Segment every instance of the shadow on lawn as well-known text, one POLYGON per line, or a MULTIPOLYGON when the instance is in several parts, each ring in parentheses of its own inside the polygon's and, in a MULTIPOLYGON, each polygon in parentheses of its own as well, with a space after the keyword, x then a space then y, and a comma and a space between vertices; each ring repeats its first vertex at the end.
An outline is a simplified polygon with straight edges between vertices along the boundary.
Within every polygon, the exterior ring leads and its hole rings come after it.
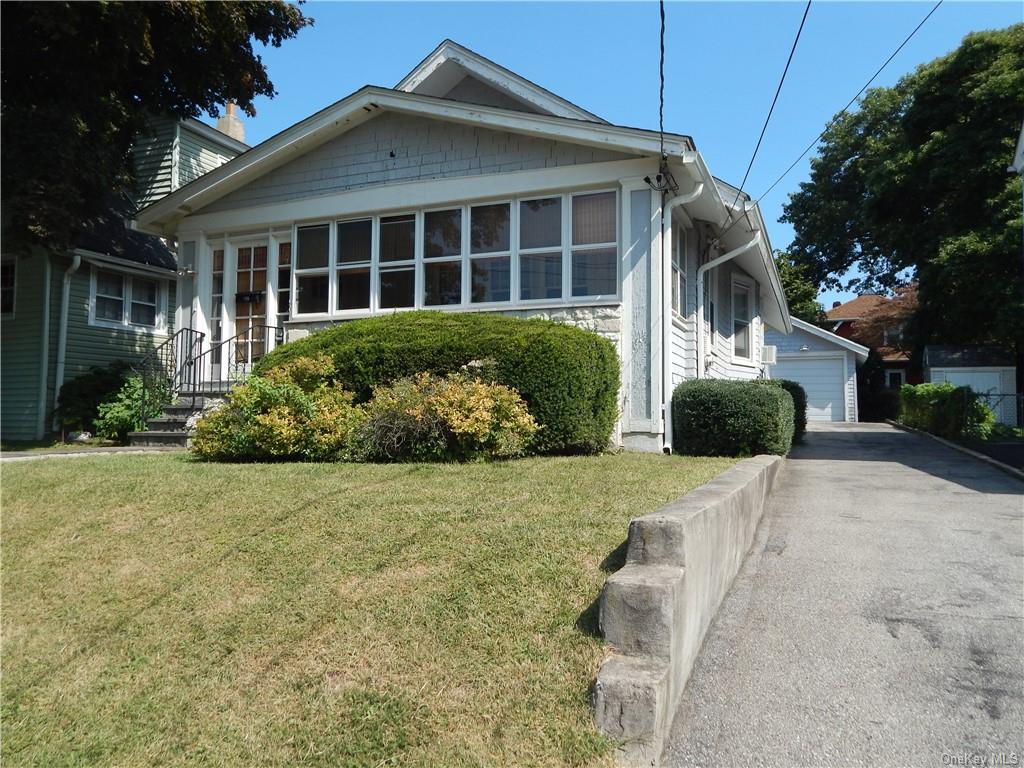
MULTIPOLYGON (((599 626, 600 594, 581 612, 575 623, 576 628, 586 636, 598 638, 602 637, 599 626)), ((623 541, 604 558, 600 564, 601 571, 610 575, 625 566, 628 546, 628 539, 623 541)))

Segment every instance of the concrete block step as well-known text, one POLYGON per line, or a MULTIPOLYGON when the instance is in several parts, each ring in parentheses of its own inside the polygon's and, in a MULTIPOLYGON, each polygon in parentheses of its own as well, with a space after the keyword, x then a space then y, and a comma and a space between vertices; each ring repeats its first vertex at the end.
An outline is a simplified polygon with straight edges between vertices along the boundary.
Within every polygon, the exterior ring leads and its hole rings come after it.
POLYGON ((182 414, 176 415, 169 415, 165 413, 161 417, 149 420, 148 425, 150 431, 169 432, 181 432, 186 431, 188 419, 191 414, 187 415, 182 414))
POLYGON ((139 432, 130 432, 128 436, 129 444, 134 447, 187 447, 190 435, 183 431, 171 431, 151 430, 139 432))

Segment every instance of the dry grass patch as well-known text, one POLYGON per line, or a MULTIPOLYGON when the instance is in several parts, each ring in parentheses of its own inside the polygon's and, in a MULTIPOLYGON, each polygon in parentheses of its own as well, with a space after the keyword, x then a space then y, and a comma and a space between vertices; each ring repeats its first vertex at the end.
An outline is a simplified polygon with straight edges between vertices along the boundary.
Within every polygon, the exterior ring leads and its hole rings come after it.
POLYGON ((134 455, 3 466, 3 761, 9 765, 162 764, 374 766, 579 765, 607 762, 610 745, 593 730, 587 691, 604 651, 589 610, 607 575, 607 557, 625 537, 627 521, 711 479, 733 461, 622 454, 588 458, 545 458, 477 465, 217 465, 194 463, 179 455, 134 455))

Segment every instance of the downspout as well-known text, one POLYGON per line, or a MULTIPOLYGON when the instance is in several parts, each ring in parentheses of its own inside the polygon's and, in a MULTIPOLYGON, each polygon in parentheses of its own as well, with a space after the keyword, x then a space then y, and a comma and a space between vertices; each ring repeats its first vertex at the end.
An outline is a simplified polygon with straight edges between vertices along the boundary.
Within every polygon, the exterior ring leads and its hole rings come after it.
POLYGON ((672 325, 671 293, 665 289, 667 280, 671 273, 671 249, 666 249, 666 242, 672 230, 672 212, 676 207, 694 202, 703 194, 704 182, 697 182, 692 191, 683 195, 678 195, 666 201, 663 200, 661 217, 662 281, 663 330, 662 353, 664 433, 663 438, 663 452, 670 455, 672 448, 671 398, 671 371, 670 364, 672 325))
POLYGON ((696 331, 697 347, 697 366, 696 370, 697 378, 701 378, 704 359, 704 337, 703 333, 704 327, 704 276, 710 270, 743 254, 763 241, 762 231, 758 230, 754 237, 747 243, 712 260, 698 268, 696 284, 697 297, 697 327, 696 331))
POLYGON ((49 253, 47 254, 44 263, 44 287, 42 309, 43 315, 42 330, 40 378, 38 392, 38 408, 36 430, 36 439, 41 440, 45 433, 49 359, 50 296, 51 288, 51 265, 49 253))
POLYGON ((59 399, 59 393, 64 378, 67 339, 67 329, 70 295, 70 288, 72 276, 79 268, 81 264, 81 256, 75 252, 72 257, 72 263, 63 275, 59 324, 54 401, 54 409, 56 409, 59 399))

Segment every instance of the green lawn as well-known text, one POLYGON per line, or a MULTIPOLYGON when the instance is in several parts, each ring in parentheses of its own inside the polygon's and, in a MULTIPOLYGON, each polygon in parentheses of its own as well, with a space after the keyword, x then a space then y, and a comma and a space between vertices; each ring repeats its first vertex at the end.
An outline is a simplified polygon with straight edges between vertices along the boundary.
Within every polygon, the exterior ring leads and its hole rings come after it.
POLYGON ((605 558, 624 540, 628 521, 709 480, 733 461, 624 454, 591 458, 548 458, 475 465, 221 465, 194 463, 183 455, 126 455, 19 463, 2 468, 2 758, 4 765, 309 765, 342 766, 579 765, 608 762, 610 746, 593 729, 587 691, 606 648, 595 634, 593 604, 610 567, 605 558))

